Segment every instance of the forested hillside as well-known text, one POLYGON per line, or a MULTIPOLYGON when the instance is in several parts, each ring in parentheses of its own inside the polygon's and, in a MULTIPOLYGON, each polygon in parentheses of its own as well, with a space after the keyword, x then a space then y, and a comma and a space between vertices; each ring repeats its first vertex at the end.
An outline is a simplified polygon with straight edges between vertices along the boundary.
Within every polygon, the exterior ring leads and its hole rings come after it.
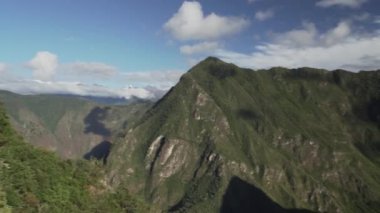
POLYGON ((12 126, 25 140, 25 141, 43 149, 53 151, 62 158, 67 159, 79 159, 90 155, 98 150, 108 143, 112 143, 112 137, 117 134, 140 117, 150 105, 150 102, 140 103, 131 103, 127 105, 110 105, 100 104, 79 96, 47 95, 21 95, 6 91, 0 91, 0 101, 4 103, 4 107, 10 119, 12 126))
POLYGON ((35 148, 31 145, 24 142, 22 138, 11 128, 8 118, 1 106, 0 109, 0 212, 44 212, 48 213, 55 212, 145 212, 147 208, 144 204, 130 196, 125 187, 121 187, 111 192, 103 180, 104 175, 102 164, 95 161, 86 161, 82 160, 76 161, 62 161, 53 153, 35 148))
POLYGON ((380 206, 380 100, 380 71, 353 73, 342 70, 331 71, 309 68, 290 69, 276 68, 255 71, 238 67, 211 57, 195 66, 181 78, 180 82, 149 110, 138 123, 130 128, 123 142, 116 144, 109 157, 108 172, 110 184, 117 189, 120 182, 127 180, 131 191, 166 211, 186 212, 270 212, 277 211, 281 212, 306 210, 320 212, 380 212, 380 206))

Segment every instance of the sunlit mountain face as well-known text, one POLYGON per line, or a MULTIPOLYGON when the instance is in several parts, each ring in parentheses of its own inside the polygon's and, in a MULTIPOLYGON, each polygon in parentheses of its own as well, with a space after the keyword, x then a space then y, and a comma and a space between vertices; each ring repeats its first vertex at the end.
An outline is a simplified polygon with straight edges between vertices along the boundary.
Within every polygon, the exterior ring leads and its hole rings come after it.
POLYGON ((0 213, 21 212, 155 212, 298 212, 377 213, 380 209, 380 0, 220 0, 216 1, 70 0, 2 0, 0 6, 0 213))

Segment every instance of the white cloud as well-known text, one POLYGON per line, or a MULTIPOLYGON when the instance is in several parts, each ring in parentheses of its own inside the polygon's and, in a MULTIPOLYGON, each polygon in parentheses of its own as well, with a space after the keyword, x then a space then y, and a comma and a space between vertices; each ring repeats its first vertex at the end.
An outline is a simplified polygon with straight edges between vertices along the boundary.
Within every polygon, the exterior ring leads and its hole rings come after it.
POLYGON ((274 14, 273 10, 267 9, 269 10, 259 11, 255 13, 255 18, 260 21, 264 21, 273 17, 274 15, 274 14))
POLYGON ((80 76, 93 78, 94 77, 101 77, 101 78, 114 76, 118 74, 119 70, 115 67, 104 63, 98 62, 82 62, 82 61, 70 63, 59 63, 58 56, 50 52, 45 51, 41 51, 36 53, 35 57, 28 62, 26 66, 33 70, 33 75, 35 79, 46 81, 52 80, 52 77, 59 75, 59 77, 66 76, 71 76, 76 78, 80 76))
POLYGON ((323 40, 326 45, 331 45, 339 42, 347 38, 351 33, 351 28, 349 23, 344 21, 342 21, 334 28, 330 30, 324 35, 322 37, 323 40))
POLYGON ((110 65, 102 63, 96 62, 73 62, 75 63, 70 63, 61 65, 60 70, 68 71, 74 74, 81 75, 93 75, 101 77, 109 77, 115 75, 119 72, 118 69, 110 65))
POLYGON ((170 88, 162 88, 151 86, 148 86, 144 87, 144 89, 150 92, 153 96, 152 100, 153 99, 158 99, 164 96, 170 88))
POLYGON ((374 20, 374 23, 379 24, 380 24, 380 16, 376 16, 374 20))
POLYGON ((226 50, 217 50, 216 55, 222 59, 229 62, 235 63, 241 66, 255 68, 253 69, 266 68, 276 66, 280 66, 292 68, 308 66, 312 67, 330 69, 337 69, 342 68, 354 71, 363 70, 379 69, 380 55, 380 33, 354 34, 348 22, 340 22, 337 26, 329 30, 325 33, 320 34, 313 23, 305 23, 303 29, 294 30, 276 35, 284 40, 275 39, 272 43, 267 43, 256 46, 257 51, 250 54, 243 54, 226 50))
POLYGON ((47 51, 40 51, 39 53, 38 51, 34 58, 27 63, 27 66, 32 69, 33 73, 33 75, 36 79, 45 80, 50 80, 54 75, 58 66, 58 57, 54 54, 47 51))
POLYGON ((304 22, 303 24, 303 28, 299 29, 295 29, 284 33, 276 34, 275 39, 276 43, 287 46, 301 47, 313 45, 315 44, 317 35, 318 33, 316 28, 314 24, 309 22, 304 22))
POLYGON ((352 19, 356 21, 364 21, 368 20, 371 16, 371 14, 367 12, 363 12, 365 13, 359 14, 352 16, 352 19))
MULTIPOLYGON (((192 57, 190 57, 186 59, 188 66, 191 67, 195 66, 195 65, 204 60, 204 57, 194 57, 196 58, 192 57)), ((217 51, 220 49, 216 50, 217 51)))
POLYGON ((368 0, 321 0, 317 2, 316 5, 320 7, 324 7, 341 6, 353 8, 359 8, 362 4, 366 2, 368 0))
POLYGON ((352 32, 351 27, 349 22, 345 21, 342 21, 337 24, 337 26, 329 30, 323 34, 319 33, 314 23, 308 22, 304 22, 302 28, 298 29, 291 30, 287 32, 275 34, 275 43, 280 44, 285 46, 296 47, 324 46, 333 45, 340 42, 344 40, 350 36, 352 32))
POLYGON ((0 61, 0 74, 5 74, 7 72, 8 68, 6 64, 5 63, 1 63, 0 61))
POLYGON ((6 72, 8 68, 5 63, 0 63, 0 88, 22 94, 68 94, 81 95, 104 96, 129 98, 133 96, 141 98, 156 98, 176 83, 184 72, 176 70, 153 71, 147 72, 142 71, 138 72, 122 72, 114 66, 99 62, 85 62, 59 63, 58 56, 52 53, 46 51, 36 52, 36 56, 25 64, 33 71, 33 79, 25 79, 21 76, 13 75, 9 72, 6 72), (124 88, 123 85, 131 85, 124 88), (119 84, 118 88, 114 87, 119 84), (131 86, 136 85, 137 87, 131 86))
POLYGON ((202 53, 207 53, 215 50, 220 47, 218 42, 209 42, 205 41, 207 42, 203 42, 192 45, 184 45, 180 47, 180 51, 182 54, 189 55, 197 54, 202 53))
POLYGON ((249 54, 240 54, 235 52, 223 51, 218 52, 218 56, 227 61, 235 63, 241 66, 256 68, 267 68, 275 66, 280 66, 292 68, 308 66, 309 67, 313 67, 329 69, 334 69, 343 68, 355 71, 363 69, 379 69, 380 53, 380 36, 370 38, 354 38, 344 42, 327 47, 314 47, 300 48, 290 47, 272 44, 267 44, 259 47, 260 52, 249 54))
POLYGON ((239 32, 249 24, 249 21, 243 18, 237 17, 228 17, 220 16, 214 13, 212 13, 206 16, 203 13, 201 4, 198 2, 193 2, 185 1, 179 9, 177 13, 172 16, 169 21, 164 24, 164 28, 170 33, 177 39, 182 40, 203 40, 216 39, 239 32))
POLYGON ((174 70, 169 70, 167 71, 152 71, 130 72, 126 72, 122 74, 123 81, 130 84, 149 86, 153 86, 167 89, 177 83, 180 78, 183 74, 185 72, 174 70))
POLYGON ((36 80, 19 80, 17 81, 0 81, 0 89, 3 89, 22 94, 70 94, 86 96, 111 97, 119 97, 130 98, 134 96, 145 99, 154 97, 154 94, 148 90, 143 88, 128 87, 120 88, 108 88, 100 85, 92 84, 93 85, 76 82, 64 82, 56 81, 56 82, 36 80))

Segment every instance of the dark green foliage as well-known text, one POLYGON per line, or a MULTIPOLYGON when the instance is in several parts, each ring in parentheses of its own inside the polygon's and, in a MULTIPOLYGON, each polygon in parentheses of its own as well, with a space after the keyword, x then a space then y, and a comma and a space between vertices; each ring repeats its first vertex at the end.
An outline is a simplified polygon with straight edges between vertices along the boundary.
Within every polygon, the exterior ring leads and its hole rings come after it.
POLYGON ((220 64, 222 65, 215 64, 211 64, 208 69, 210 74, 215 77, 219 79, 224 79, 228 77, 232 77, 235 75, 236 75, 235 67, 232 65, 226 65, 220 64))
POLYGON ((216 58, 210 57, 195 66, 187 73, 181 77, 180 82, 138 121, 126 136, 125 143, 116 144, 110 155, 109 169, 117 178, 130 180, 138 187, 130 187, 162 208, 174 211, 215 212, 220 208, 222 198, 232 177, 236 176, 249 182, 261 190, 272 200, 287 210, 307 209, 313 211, 340 212, 379 212, 377 206, 380 199, 380 134, 379 127, 380 71, 353 73, 340 70, 331 71, 309 68, 289 69, 278 67, 267 70, 257 70, 243 69, 231 64, 225 63, 216 58), (161 170, 148 166, 158 164, 167 151, 162 147, 155 152, 156 156, 149 165, 146 156, 154 140, 161 135, 167 140, 180 139, 190 147, 179 155, 189 155, 184 167, 167 179, 159 177, 161 170), (126 174, 128 169, 133 169, 134 175, 126 174), (173 185, 177 186, 177 191, 170 190, 173 185))
POLYGON ((55 154, 34 148, 29 144, 23 142, 22 138, 15 133, 10 126, 6 115, 0 106, 0 212, 10 208, 15 212, 106 212, 133 212, 145 210, 140 208, 142 204, 129 195, 128 191, 121 188, 114 193, 107 192, 104 185, 99 182, 104 175, 102 167, 96 161, 62 161, 55 154))
POLYGON ((25 141, 38 147, 42 147, 50 150, 54 150, 59 157, 66 159, 91 158, 92 149, 100 147, 94 147, 95 142, 101 145, 103 139, 110 140, 115 136, 124 134, 124 130, 142 115, 150 104, 144 103, 131 103, 128 105, 110 105, 112 106, 98 105, 91 101, 74 96, 46 95, 20 95, 5 91, 0 91, 0 101, 4 103, 4 107, 9 115, 11 124, 16 131, 24 137, 25 141), (94 135, 100 136, 95 139, 94 135))

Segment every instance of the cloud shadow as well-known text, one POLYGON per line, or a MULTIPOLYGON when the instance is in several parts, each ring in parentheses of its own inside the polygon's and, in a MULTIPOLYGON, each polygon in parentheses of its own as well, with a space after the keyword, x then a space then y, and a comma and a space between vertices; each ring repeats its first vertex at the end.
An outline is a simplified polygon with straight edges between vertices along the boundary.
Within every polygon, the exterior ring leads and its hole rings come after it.
POLYGON ((82 157, 88 160, 95 159, 103 161, 103 165, 107 163, 107 159, 111 149, 112 143, 108 139, 111 135, 111 131, 107 128, 103 122, 107 115, 109 107, 103 107, 105 108, 98 107, 94 107, 90 112, 84 119, 85 126, 84 133, 87 134, 92 133, 96 135, 102 136, 102 141, 95 146, 82 157))
POLYGON ((107 112, 110 109, 107 107, 103 108, 99 107, 96 107, 91 110, 91 112, 85 117, 84 122, 86 127, 85 128, 84 133, 87 133, 85 134, 91 133, 105 137, 109 137, 111 135, 111 131, 105 127, 104 123, 102 121, 106 118, 107 112))
POLYGON ((250 184, 235 176, 230 181, 227 189, 223 197, 222 204, 220 211, 222 213, 232 213, 236 212, 243 213, 265 212, 278 213, 312 213, 312 211, 303 209, 286 209, 282 207, 274 201, 261 190, 253 185, 250 184))
POLYGON ((112 145, 112 143, 108 141, 103 141, 97 145, 84 155, 84 159, 88 160, 95 159, 103 161, 103 165, 107 163, 107 159, 109 155, 112 145))

